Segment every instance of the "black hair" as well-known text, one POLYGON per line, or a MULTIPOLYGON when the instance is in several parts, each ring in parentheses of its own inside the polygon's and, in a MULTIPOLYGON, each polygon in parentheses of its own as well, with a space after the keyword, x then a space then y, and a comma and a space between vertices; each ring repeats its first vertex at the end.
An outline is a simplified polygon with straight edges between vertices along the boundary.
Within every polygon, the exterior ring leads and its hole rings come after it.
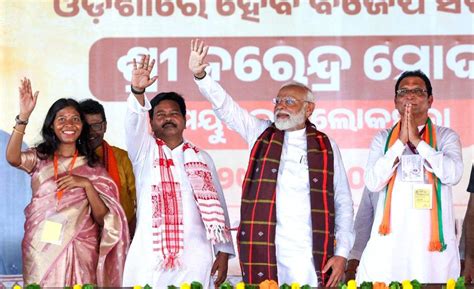
POLYGON ((150 122, 153 118, 154 109, 161 101, 166 100, 171 100, 177 103, 179 106, 180 111, 184 118, 185 116, 186 118, 186 105, 183 97, 179 94, 175 92, 164 92, 157 94, 150 102, 151 106, 151 110, 149 110, 149 112, 150 122))
POLYGON ((53 125, 57 113, 61 110, 67 107, 72 107, 79 113, 83 127, 80 135, 76 142, 76 147, 80 155, 82 155, 86 157, 88 161, 88 165, 92 167, 96 165, 98 161, 98 157, 90 146, 88 141, 89 137, 89 127, 77 101, 70 98, 61 98, 54 102, 48 111, 42 127, 41 133, 43 140, 37 147, 38 157, 44 160, 54 155, 59 146, 59 141, 54 132, 53 125))
POLYGON ((104 108, 99 102, 92 99, 86 99, 79 102, 79 105, 82 112, 87 115, 92 114, 100 114, 102 117, 103 121, 107 122, 106 121, 106 117, 105 113, 104 108))
POLYGON ((407 77, 417 77, 421 78, 424 82, 426 87, 428 96, 432 96, 432 86, 430 81, 426 74, 424 73, 420 70, 415 70, 413 71, 406 71, 401 74, 398 79, 395 86, 395 97, 400 86, 399 85, 402 80, 407 77))

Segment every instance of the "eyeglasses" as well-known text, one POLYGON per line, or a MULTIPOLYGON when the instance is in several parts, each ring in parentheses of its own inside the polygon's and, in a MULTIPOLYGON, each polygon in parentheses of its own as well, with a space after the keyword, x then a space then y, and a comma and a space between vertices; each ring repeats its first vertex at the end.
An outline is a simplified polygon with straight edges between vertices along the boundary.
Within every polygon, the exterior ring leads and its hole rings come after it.
POLYGON ((409 94, 411 94, 415 95, 419 97, 424 96, 427 92, 427 90, 425 89, 419 88, 415 88, 413 89, 400 89, 396 91, 396 96, 399 97, 404 97, 409 94))
POLYGON ((103 125, 105 121, 101 121, 101 122, 90 124, 89 123, 89 127, 93 130, 101 130, 103 127, 103 125))
POLYGON ((306 100, 301 100, 293 98, 294 97, 283 97, 281 98, 274 98, 273 97, 272 102, 274 105, 278 105, 282 103, 286 106, 294 106, 296 103, 297 102, 301 101, 306 102, 310 102, 306 100))

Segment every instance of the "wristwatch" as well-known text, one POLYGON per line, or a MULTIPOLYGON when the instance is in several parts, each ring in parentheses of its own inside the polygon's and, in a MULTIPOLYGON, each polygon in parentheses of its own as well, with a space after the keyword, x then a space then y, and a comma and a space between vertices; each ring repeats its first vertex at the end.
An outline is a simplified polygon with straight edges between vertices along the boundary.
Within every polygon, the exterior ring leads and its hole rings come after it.
POLYGON ((130 87, 131 88, 131 92, 136 95, 139 95, 144 94, 146 89, 145 88, 141 91, 137 91, 136 88, 135 90, 132 84, 130 87))
POLYGON ((26 125, 28 124, 28 120, 22 120, 18 117, 20 116, 18 114, 15 118, 15 120, 16 124, 21 125, 26 125))

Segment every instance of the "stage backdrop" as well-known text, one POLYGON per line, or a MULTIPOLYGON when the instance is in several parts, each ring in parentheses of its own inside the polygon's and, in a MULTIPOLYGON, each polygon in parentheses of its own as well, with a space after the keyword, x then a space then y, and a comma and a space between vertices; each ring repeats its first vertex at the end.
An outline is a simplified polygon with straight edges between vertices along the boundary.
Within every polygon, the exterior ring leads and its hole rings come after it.
MULTIPOLYGON (((210 152, 216 163, 229 207, 233 227, 238 227, 241 186, 247 163, 248 147, 237 134, 224 126, 214 115, 209 104, 200 94, 187 67, 191 39, 201 38, 210 46, 208 60, 212 69, 212 77, 220 82, 239 103, 253 114, 273 119, 271 100, 283 83, 293 80, 307 84, 317 96, 316 108, 311 120, 339 144, 352 190, 356 210, 364 186, 363 177, 370 141, 378 130, 392 126, 399 118, 393 104, 395 79, 405 70, 421 69, 433 80, 434 102, 430 114, 436 124, 453 128, 461 136, 465 169, 461 183, 455 187, 456 218, 462 220, 468 196, 466 189, 473 157, 474 61, 474 0, 333 0, 174 0, 53 0, 0 0, 0 52, 1 98, 0 129, 10 133, 18 110, 18 86, 22 77, 31 78, 33 89, 40 91, 38 103, 26 131, 25 142, 31 146, 38 142, 40 128, 49 107, 57 98, 65 97, 98 99, 105 107, 108 121, 106 140, 125 149, 123 117, 128 94, 132 58, 146 53, 158 61, 152 74, 159 74, 159 81, 147 90, 148 98, 162 91, 177 91, 186 98, 188 109, 186 137, 210 152)), ((0 202, 5 202, 7 194, 19 194, 27 188, 17 188, 11 192, 1 187, 0 202)), ((18 210, 18 229, 22 230, 23 211, 18 210)), ((238 265, 233 261, 230 274, 239 274, 238 265)), ((6 231, 1 239, 9 238, 6 231)))

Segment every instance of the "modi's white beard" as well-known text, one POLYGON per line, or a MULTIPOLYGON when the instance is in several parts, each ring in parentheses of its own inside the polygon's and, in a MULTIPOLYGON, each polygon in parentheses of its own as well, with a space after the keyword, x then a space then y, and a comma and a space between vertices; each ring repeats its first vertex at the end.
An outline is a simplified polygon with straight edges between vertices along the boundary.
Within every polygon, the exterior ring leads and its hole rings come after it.
POLYGON ((275 122, 274 122, 277 129, 282 130, 286 130, 294 128, 299 125, 305 122, 306 120, 305 114, 306 106, 304 105, 301 110, 297 113, 296 114, 292 114, 286 111, 281 109, 282 110, 275 111, 274 116, 275 122), (277 114, 282 111, 288 113, 290 118, 286 119, 279 119, 277 118, 277 114))

